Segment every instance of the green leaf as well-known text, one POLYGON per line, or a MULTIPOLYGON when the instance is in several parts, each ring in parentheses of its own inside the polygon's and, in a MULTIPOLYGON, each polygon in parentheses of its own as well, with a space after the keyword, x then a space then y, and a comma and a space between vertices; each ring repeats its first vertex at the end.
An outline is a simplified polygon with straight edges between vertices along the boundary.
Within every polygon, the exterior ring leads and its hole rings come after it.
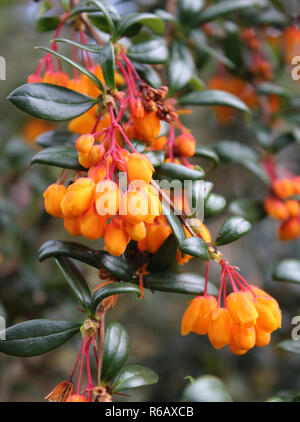
POLYGON ((184 87, 189 81, 195 72, 195 67, 193 58, 188 48, 182 43, 176 41, 171 44, 170 54, 170 58, 168 66, 168 71, 170 90, 173 93, 178 91, 184 87))
MULTIPOLYGON (((198 295, 204 292, 205 281, 204 277, 196 273, 184 272, 176 272, 167 271, 163 272, 152 273, 147 275, 143 277, 144 286, 149 288, 154 291, 170 292, 174 293, 185 294, 198 295)), ((208 282, 208 288, 207 290, 208 294, 216 296, 218 293, 218 289, 210 282, 208 282)))
POLYGON ((275 83, 271 82, 264 82, 257 85, 257 90, 258 94, 265 95, 276 95, 284 97, 289 97, 290 95, 289 91, 285 88, 275 83))
POLYGON ((130 59, 140 63, 159 64, 163 63, 167 60, 168 56, 168 50, 164 38, 153 37, 145 41, 133 45, 129 47, 127 51, 127 55, 130 59))
POLYGON ((279 281, 289 282, 296 283, 300 283, 300 260, 294 259, 287 259, 280 261, 276 266, 273 272, 272 277, 274 280, 279 281))
POLYGON ((229 206, 229 210, 232 214, 240 216, 245 218, 251 222, 255 222, 259 221, 264 218, 266 214, 264 210, 263 202, 259 200, 255 200, 248 198, 240 198, 231 202, 229 206))
POLYGON ((62 145, 60 146, 55 146, 46 148, 40 151, 34 155, 31 161, 31 164, 41 164, 64 168, 72 169, 80 171, 86 171, 86 169, 81 166, 78 161, 78 153, 76 149, 75 149, 73 145, 62 145))
POLYGON ((215 164, 218 164, 220 160, 216 152, 211 148, 206 146, 198 145, 196 147, 195 156, 197 157, 201 157, 209 159, 215 164))
POLYGON ((129 351, 129 336, 125 328, 118 322, 112 321, 108 326, 106 330, 105 336, 105 340, 103 360, 101 376, 101 381, 105 383, 115 378, 115 377, 124 365, 127 360, 129 351))
POLYGON ((179 250, 185 254, 186 254, 199 258, 206 260, 209 260, 210 258, 208 251, 206 242, 202 239, 203 238, 193 236, 184 240, 182 244, 179 246, 179 250))
POLYGON ((117 25, 116 32, 116 36, 121 37, 127 35, 129 31, 132 27, 137 25, 139 26, 143 25, 151 29, 154 33, 159 35, 163 33, 164 29, 164 23, 162 19, 158 16, 154 14, 148 13, 133 13, 128 15, 127 15, 122 18, 117 25))
POLYGON ((96 85, 105 93, 105 89, 102 83, 98 78, 97 76, 90 72, 87 68, 71 59, 59 53, 55 50, 50 49, 46 47, 39 46, 35 49, 39 49, 47 52, 59 58, 59 59, 75 68, 84 74, 96 85))
POLYGON ((226 204, 226 199, 221 195, 214 193, 210 193, 205 203, 204 210, 204 217, 207 218, 212 217, 220 213, 225 208, 226 204))
POLYGON ((71 40, 64 38, 56 38, 52 41, 64 43, 69 45, 74 46, 83 50, 90 52, 94 54, 100 54, 103 48, 103 46, 101 46, 94 44, 84 44, 71 40))
POLYGON ((206 90, 202 91, 199 91, 188 93, 178 98, 178 104, 183 105, 187 105, 220 106, 228 106, 248 114, 252 114, 250 110, 244 102, 234 95, 225 91, 219 90, 206 90))
POLYGON ((45 132, 38 136, 36 140, 36 144, 37 144, 41 147, 45 148, 49 147, 65 145, 74 145, 77 138, 78 138, 78 134, 73 133, 66 130, 52 130, 45 132))
POLYGON ((178 216, 174 214, 174 213, 166 202, 163 199, 162 204, 162 213, 166 218, 176 239, 179 245, 180 244, 186 239, 186 238, 182 223, 178 216))
POLYGON ((51 31, 57 28, 60 22, 60 18, 57 16, 45 16, 38 19, 37 18, 36 25, 36 29, 40 32, 51 31))
POLYGON ((67 88, 45 83, 32 83, 30 84, 25 84, 15 89, 8 97, 8 98, 16 107, 33 116, 44 120, 55 121, 63 121, 72 119, 88 111, 92 106, 96 104, 97 100, 67 88))
POLYGON ((109 29, 109 33, 112 35, 114 34, 115 28, 113 20, 112 20, 109 12, 110 8, 110 7, 109 3, 104 0, 92 0, 88 2, 96 6, 103 14, 105 18, 109 29))
POLYGON ((104 78, 106 83, 110 89, 114 90, 116 89, 115 74, 115 57, 113 44, 109 42, 104 45, 104 46, 101 52, 100 60, 104 78))
POLYGON ((227 20, 224 24, 225 35, 222 41, 223 51, 226 56, 234 66, 234 68, 239 69, 245 67, 244 58, 244 43, 241 38, 240 31, 240 27, 235 23, 227 20))
MULTIPOLYGON (((130 140, 131 143, 134 148, 137 152, 142 153, 145 151, 147 145, 146 144, 144 141, 136 140, 130 140)), ((131 152, 132 152, 131 148, 130 148, 129 144, 126 143, 124 146, 124 149, 126 149, 131 152)))
POLYGON ((65 256, 76 259, 96 268, 103 268, 120 280, 130 281, 135 270, 128 264, 126 260, 121 257, 115 257, 104 251, 91 248, 78 243, 53 240, 51 240, 44 243, 39 250, 38 255, 39 260, 42 261, 50 257, 54 257, 65 256))
POLYGON ((214 148, 220 158, 226 161, 236 163, 246 168, 267 185, 270 185, 270 180, 262 165, 258 162, 259 156, 253 148, 249 147, 238 142, 224 140, 219 142, 214 145, 214 148))
POLYGON ((147 151, 143 154, 145 155, 149 158, 154 168, 155 168, 163 164, 165 157, 165 152, 163 151, 147 151))
POLYGON ((152 272, 159 272, 164 271, 168 269, 173 266, 176 261, 177 249, 178 245, 176 239, 174 235, 170 235, 164 242, 160 247, 155 254, 153 254, 149 260, 147 267, 147 271, 152 272))
POLYGON ((228 14, 245 9, 246 8, 256 6, 260 4, 258 1, 250 0, 230 0, 226 1, 222 1, 216 4, 207 7, 200 12, 194 24, 196 26, 224 16, 224 15, 228 14))
POLYGON ((152 370, 146 367, 139 365, 130 365, 129 367, 123 368, 115 379, 112 386, 112 393, 115 393, 126 390, 150 385, 154 384, 158 382, 158 375, 152 370))
POLYGON ((280 342, 276 347, 277 347, 283 350, 295 353, 300 354, 300 342, 298 341, 293 340, 289 339, 290 340, 285 340, 280 342))
POLYGON ((131 283, 123 282, 115 282, 110 284, 109 284, 102 287, 97 290, 94 294, 92 298, 92 302, 90 307, 92 314, 96 314, 95 313, 100 302, 107 297, 117 294, 126 293, 135 293, 139 296, 141 296, 141 292, 139 288, 135 285, 131 283))
POLYGON ((80 324, 64 321, 58 321, 43 319, 38 319, 19 323, 10 327, 0 333, 0 339, 5 335, 5 340, 0 340, 0 352, 10 355, 25 357, 40 355, 55 349, 62 345, 74 335, 78 333, 80 329, 80 324))
POLYGON ((232 402, 233 400, 229 393, 227 391, 222 381, 218 378, 214 376, 209 375, 205 375, 198 378, 193 382, 186 387, 183 393, 182 401, 193 402, 232 402))
POLYGON ((135 62, 133 63, 134 67, 142 79, 151 86, 157 89, 158 88, 162 85, 162 82, 159 75, 158 74, 154 69, 152 66, 135 62))
POLYGON ((202 8, 204 5, 204 1, 202 0, 180 0, 178 3, 178 16, 180 21, 185 25, 191 26, 193 24, 193 20, 198 17, 197 16, 199 12, 202 8))
MULTIPOLYGON (((201 167, 197 166, 193 169, 188 168, 180 164, 168 163, 163 163, 163 164, 159 166, 156 170, 156 172, 160 175, 166 176, 172 179, 177 179, 182 181, 189 180, 200 180, 204 178, 205 174, 204 170, 201 167)), ((154 177, 155 179, 155 175, 154 173, 154 177)))
POLYGON ((226 244, 230 243, 242 237, 249 232, 252 226, 250 222, 242 217, 232 216, 225 220, 215 241, 216 246, 222 246, 226 244))
POLYGON ((84 310, 88 310, 91 300, 91 294, 88 286, 85 279, 80 272, 76 266, 68 258, 64 257, 56 257, 55 261, 62 272, 65 278, 72 290, 78 300, 83 307, 84 310))

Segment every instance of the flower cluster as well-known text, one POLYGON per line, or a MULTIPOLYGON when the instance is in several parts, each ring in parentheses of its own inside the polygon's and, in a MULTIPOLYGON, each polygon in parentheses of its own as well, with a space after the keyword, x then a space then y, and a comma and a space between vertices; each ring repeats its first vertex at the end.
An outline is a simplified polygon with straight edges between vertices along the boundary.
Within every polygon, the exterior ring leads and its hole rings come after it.
POLYGON ((281 327, 281 313, 277 301, 272 297, 261 289, 255 286, 249 285, 241 275, 236 267, 229 265, 226 260, 220 259, 221 271, 220 286, 218 300, 213 296, 207 294, 207 286, 209 263, 207 264, 206 275, 206 283, 203 295, 195 297, 190 303, 183 316, 181 330, 182 335, 186 335, 191 332, 202 335, 208 334, 209 339, 211 343, 216 349, 220 349, 228 345, 232 353, 236 355, 242 355, 255 346, 260 347, 266 346, 270 341, 272 332, 281 327), (231 293, 227 295, 227 280, 229 280, 232 289, 231 293))

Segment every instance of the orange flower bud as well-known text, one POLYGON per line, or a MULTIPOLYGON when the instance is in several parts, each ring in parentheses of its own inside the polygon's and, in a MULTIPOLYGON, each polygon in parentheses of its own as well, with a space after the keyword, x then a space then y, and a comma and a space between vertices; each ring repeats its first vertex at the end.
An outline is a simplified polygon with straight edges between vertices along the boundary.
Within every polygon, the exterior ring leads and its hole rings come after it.
POLYGON ((113 218, 110 222, 106 227, 104 233, 104 239, 105 245, 109 253, 114 256, 119 256, 125 252, 128 243, 130 239, 125 230, 121 218, 113 218))
POLYGON ((75 236, 81 236, 80 221, 80 217, 76 217, 78 218, 67 219, 69 218, 64 218, 64 225, 65 229, 70 235, 75 236))
POLYGON ((78 156, 78 160, 80 165, 85 168, 89 168, 92 164, 89 153, 85 153, 79 152, 78 156))
POLYGON ((89 153, 94 144, 95 140, 93 135, 91 134, 84 134, 77 138, 75 145, 76 148, 78 152, 87 153, 89 153))
POLYGON ((199 297, 198 302, 199 312, 197 317, 192 327, 192 331, 197 334, 203 335, 208 333, 208 327, 209 323, 210 313, 211 312, 217 308, 217 301, 215 297, 210 295, 207 296, 199 297))
POLYGON ((300 206, 299 201, 295 199, 291 199, 286 201, 285 204, 288 210, 290 217, 299 217, 300 213, 300 206))
POLYGON ((169 236, 172 232, 168 224, 156 224, 155 221, 153 225, 152 223, 148 228, 147 230, 146 243, 146 247, 149 252, 153 254, 157 252, 157 251, 164 242, 169 236))
POLYGON ((133 153, 129 155, 127 163, 128 169, 128 176, 130 183, 134 180, 143 180, 147 183, 150 183, 154 169, 149 159, 145 155, 137 153, 133 153))
POLYGON ((64 217, 69 218, 74 218, 81 215, 91 204, 93 202, 95 194, 95 184, 93 180, 89 178, 82 177, 77 179, 74 183, 69 186, 65 195, 61 203, 61 206, 64 217))
POLYGON ((233 324, 232 329, 231 335, 234 342, 238 349, 243 350, 248 350, 254 347, 256 341, 255 328, 253 327, 246 328, 239 325, 233 324))
POLYGON ((268 197, 264 202, 264 206, 265 210, 269 216, 276 219, 284 220, 289 217, 289 212, 287 207, 285 203, 278 199, 272 197, 268 197))
POLYGON ((160 131, 161 127, 160 120, 157 115, 155 111, 145 112, 144 116, 140 117, 132 116, 133 123, 134 125, 135 131, 138 137, 139 138, 147 142, 151 142, 159 136, 160 131))
POLYGON ((188 157, 190 157, 194 156, 196 148, 196 142, 194 138, 191 134, 185 133, 184 133, 176 137, 175 144, 177 150, 179 154, 188 157))
POLYGON ((120 206, 120 210, 119 214, 123 216, 126 221, 131 224, 136 224, 140 222, 145 220, 148 214, 148 199, 146 194, 142 191, 127 191, 123 196, 121 200, 120 206))
POLYGON ((101 181, 105 179, 106 177, 106 172, 107 174, 106 168, 102 165, 95 165, 97 166, 92 166, 89 168, 88 175, 89 178, 93 179, 96 185, 101 181))
POLYGON ((230 314, 226 308, 218 308, 214 310, 209 314, 208 335, 209 339, 212 344, 216 349, 220 349, 224 347, 229 343, 231 335, 232 325, 232 320, 230 314))
POLYGON ((245 292, 240 291, 238 292, 234 292, 228 295, 227 300, 227 306, 231 316, 236 325, 240 325, 247 328, 255 325, 256 321, 258 317, 258 313, 255 306, 253 302, 245 292))
POLYGON ((272 332, 281 327, 281 312, 277 302, 274 298, 262 296, 258 296, 255 300, 255 306, 257 310, 258 314, 257 323, 263 330, 268 332, 272 332))
POLYGON ((125 221, 125 228, 126 232, 130 237, 132 240, 136 241, 140 241, 146 238, 146 228, 144 222, 140 222, 135 224, 131 224, 125 221))
POLYGON ((88 402, 87 398, 85 396, 77 394, 73 394, 73 395, 69 397, 66 401, 67 402, 88 402))
POLYGON ((119 157, 119 161, 116 162, 116 166, 118 170, 123 172, 127 171, 127 165, 128 157, 130 156, 130 152, 129 151, 125 149, 120 149, 121 157, 119 157))
POLYGON ((298 237, 300 233, 300 219, 296 217, 293 217, 281 223, 278 232, 278 236, 280 240, 285 241, 296 240, 298 237))
POLYGON ((89 158, 92 165, 95 165, 102 161, 106 152, 106 151, 103 146, 98 145, 94 145, 89 152, 89 158))
POLYGON ((203 297, 195 297, 190 303, 188 307, 185 311, 181 322, 181 335, 186 335, 190 333, 191 332, 199 314, 200 310, 199 301, 201 301, 203 297))
POLYGON ((256 336, 256 344, 254 344, 258 347, 263 347, 269 344, 271 339, 271 335, 270 332, 268 332, 262 329, 259 325, 260 324, 256 324, 255 328, 256 336))
POLYGON ((300 29, 295 26, 290 26, 285 29, 284 34, 284 45, 285 59, 287 64, 291 64, 291 60, 296 56, 300 56, 300 50, 299 46, 300 42, 300 29))
POLYGON ((229 348, 230 350, 233 354, 238 356, 243 355, 247 353, 248 349, 241 349, 236 345, 234 340, 232 336, 229 342, 229 348))
POLYGON ((47 213, 57 218, 62 217, 62 214, 61 203, 67 191, 67 188, 63 185, 61 185, 56 183, 51 185, 46 189, 46 190, 43 195, 44 199, 44 203, 47 213))
POLYGON ((108 217, 113 216, 118 212, 119 206, 119 202, 120 192, 117 184, 110 180, 104 180, 97 183, 96 194, 96 208, 99 215, 108 217))
POLYGON ((291 179, 280 179, 282 180, 277 180, 273 183, 272 188, 274 192, 279 198, 284 199, 294 194, 294 188, 293 183, 291 179))
POLYGON ((74 386, 72 382, 66 380, 57 385, 45 398, 45 399, 50 401, 53 402, 66 402, 69 398, 75 394, 75 390, 74 386))
POLYGON ((94 204, 80 217, 80 226, 81 234, 88 239, 97 239, 103 236, 105 225, 106 227, 106 219, 102 216, 97 213, 94 204))
POLYGON ((296 176, 298 177, 294 177, 292 181, 293 182, 294 194, 300 194, 300 176, 296 176))
POLYGON ((151 148, 152 146, 152 150, 163 150, 166 145, 168 141, 167 137, 165 136, 161 136, 157 138, 152 142, 151 148))

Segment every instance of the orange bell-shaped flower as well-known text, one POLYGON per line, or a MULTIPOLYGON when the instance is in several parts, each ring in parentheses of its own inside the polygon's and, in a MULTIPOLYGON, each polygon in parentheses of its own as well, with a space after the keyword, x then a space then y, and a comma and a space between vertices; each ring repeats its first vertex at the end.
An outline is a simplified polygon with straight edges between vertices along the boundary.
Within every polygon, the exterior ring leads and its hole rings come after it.
POLYGON ((72 184, 68 188, 66 193, 61 203, 62 212, 65 218, 74 218, 81 215, 92 203, 94 199, 95 191, 95 184, 93 180, 89 178, 83 177, 78 179, 72 184))
POLYGON ((258 313, 254 304, 250 297, 244 292, 238 291, 239 292, 234 292, 228 295, 227 300, 227 306, 231 316, 235 324, 240 325, 245 327, 249 327, 254 326, 258 317, 258 313))
POLYGON ((229 312, 226 308, 218 308, 214 310, 209 314, 208 335, 209 339, 212 344, 216 349, 220 349, 224 347, 229 343, 231 335, 232 325, 232 319, 229 312))
POLYGON ((62 217, 62 214, 61 203, 67 191, 67 188, 63 185, 55 183, 55 184, 50 185, 46 190, 43 195, 44 199, 44 203, 46 211, 51 215, 58 218, 62 217))

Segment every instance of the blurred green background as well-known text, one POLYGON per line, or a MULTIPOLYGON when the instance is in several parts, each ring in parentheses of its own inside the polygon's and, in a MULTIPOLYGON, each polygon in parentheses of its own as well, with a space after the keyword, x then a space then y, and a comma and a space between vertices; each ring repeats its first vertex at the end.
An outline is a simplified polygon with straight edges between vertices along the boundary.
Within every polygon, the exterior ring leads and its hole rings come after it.
MULTIPOLYGON (((120 298, 116 307, 108 313, 107 321, 118 320, 127 328, 131 337, 131 348, 130 363, 143 364, 155 370, 161 379, 157 385, 138 390, 127 400, 144 401, 165 401, 180 400, 181 394, 188 381, 183 378, 189 375, 196 377, 203 374, 213 374, 221 377, 234 399, 241 401, 263 401, 281 389, 291 389, 300 390, 299 356, 278 350, 275 346, 281 339, 290 338, 292 317, 299 312, 299 287, 271 281, 271 273, 275 264, 282 258, 299 256, 299 242, 283 244, 276 237, 277 224, 269 218, 255 225, 246 237, 231 245, 223 248, 226 257, 233 265, 238 265, 248 282, 262 286, 278 300, 283 311, 283 328, 273 335, 271 345, 262 349, 255 348, 242 357, 233 356, 228 349, 217 351, 211 346, 207 338, 191 334, 186 337, 180 336, 180 325, 182 316, 190 297, 157 292, 153 294, 147 291, 143 301, 130 295, 120 298)), ((71 239, 63 229, 62 221, 56 220, 46 214, 43 208, 42 193, 48 185, 56 180, 59 170, 39 166, 29 167, 29 160, 38 148, 24 136, 24 128, 28 127, 29 117, 14 108, 6 99, 11 90, 26 82, 27 75, 33 72, 41 53, 32 48, 37 45, 47 45, 53 33, 38 33, 35 29, 34 18, 37 6, 33 1, 0 1, 0 55, 5 57, 7 65, 7 80, 0 82, 0 240, 0 315, 5 316, 8 326, 18 322, 35 318, 76 319, 80 315, 72 304, 72 295, 53 261, 38 263, 37 250, 43 242, 50 239, 71 239)), ((0 401, 42 401, 44 396, 58 383, 68 377, 76 357, 80 341, 79 336, 56 351, 34 358, 17 358, 0 355, 0 401)), ((267 195, 266 188, 247 171, 239 167, 222 164, 216 169, 208 173, 208 179, 214 183, 214 190, 226 197, 228 201, 240 197, 247 196, 259 199, 267 195)), ((211 108, 196 109, 194 115, 185 118, 185 122, 191 127, 198 142, 208 145, 216 140, 227 139, 250 143, 252 136, 245 122, 229 128, 217 128, 211 108)), ((299 173, 299 151, 292 147, 285 150, 280 158, 281 164, 299 173)), ((227 214, 223 212, 219 217, 206 221, 214 236, 227 214)), ((97 285, 97 271, 83 266, 83 270, 91 286, 97 285)), ((184 266, 185 270, 204 272, 202 266, 195 260, 184 266)), ((217 284, 219 277, 219 270, 216 265, 211 265, 210 279, 217 284)), ((101 242, 89 242, 92 246, 102 247, 101 242)), ((84 239, 78 239, 83 243, 89 243, 84 239)))

